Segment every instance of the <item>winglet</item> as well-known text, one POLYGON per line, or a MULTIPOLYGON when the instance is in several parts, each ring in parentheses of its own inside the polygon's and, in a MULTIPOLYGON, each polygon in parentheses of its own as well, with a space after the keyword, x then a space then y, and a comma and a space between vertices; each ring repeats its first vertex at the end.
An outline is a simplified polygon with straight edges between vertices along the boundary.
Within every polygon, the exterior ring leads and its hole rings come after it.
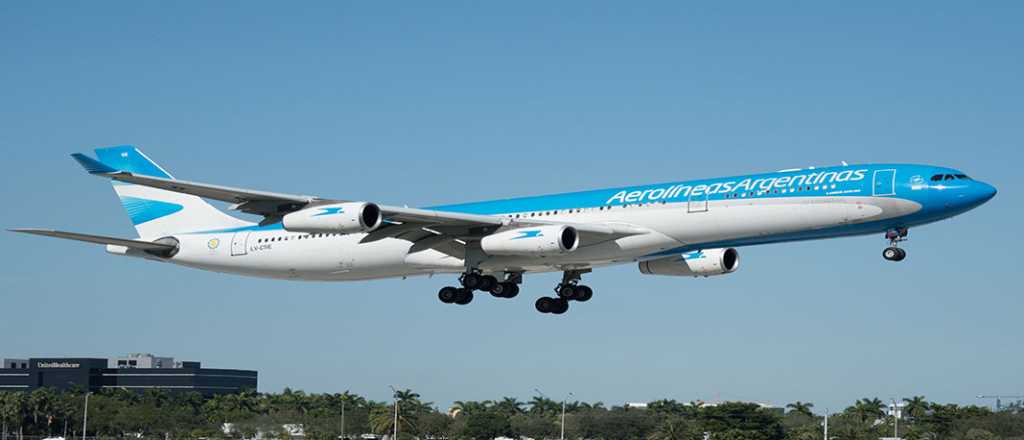
POLYGON ((105 164, 80 153, 75 153, 71 155, 85 170, 91 174, 106 174, 119 172, 117 170, 110 167, 105 164))

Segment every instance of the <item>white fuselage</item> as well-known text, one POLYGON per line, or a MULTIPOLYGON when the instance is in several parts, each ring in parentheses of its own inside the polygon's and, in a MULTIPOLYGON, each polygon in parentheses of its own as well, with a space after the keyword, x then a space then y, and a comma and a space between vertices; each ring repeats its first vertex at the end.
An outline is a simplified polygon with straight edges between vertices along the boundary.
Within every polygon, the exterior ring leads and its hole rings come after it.
MULTIPOLYGON (((533 217, 546 220, 571 223, 624 224, 649 229, 649 233, 602 241, 584 240, 574 252, 555 256, 537 257, 489 256, 478 267, 486 272, 522 271, 543 272, 633 262, 670 250, 744 239, 761 238, 768 242, 774 237, 797 233, 810 233, 905 216, 918 211, 921 205, 910 200, 857 196, 836 197, 768 198, 748 198, 702 202, 697 206, 690 202, 640 204, 574 209, 533 217)), ((389 238, 363 243, 366 234, 312 234, 291 232, 278 228, 267 230, 245 230, 234 232, 184 234, 175 236, 181 244, 179 253, 166 261, 194 268, 259 277, 304 280, 355 280, 462 272, 465 268, 464 260, 431 248, 410 253, 413 244, 406 240, 389 238)), ((115 253, 125 253, 121 248, 110 247, 115 253)), ((501 213, 505 216, 537 213, 501 213)), ((852 234, 837 232, 835 236, 852 234)))

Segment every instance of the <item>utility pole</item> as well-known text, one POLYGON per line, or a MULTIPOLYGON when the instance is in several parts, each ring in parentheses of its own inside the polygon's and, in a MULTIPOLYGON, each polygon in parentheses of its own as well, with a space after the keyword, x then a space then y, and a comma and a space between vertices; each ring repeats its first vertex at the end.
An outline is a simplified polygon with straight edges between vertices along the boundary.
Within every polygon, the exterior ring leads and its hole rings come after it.
POLYGON ((88 410, 88 406, 89 398, 91 392, 87 391, 85 395, 83 415, 83 427, 82 436, 83 440, 87 437, 88 410))
POLYGON ((399 405, 398 396, 398 392, 393 386, 389 385, 389 386, 393 392, 394 402, 395 407, 394 412, 394 427, 393 432, 394 440, 398 440, 398 413, 399 405))
POLYGON ((899 408, 898 408, 896 399, 892 399, 893 405, 893 412, 892 412, 894 423, 894 438, 899 439, 898 432, 898 421, 900 414, 899 408))
POLYGON ((828 425, 829 411, 827 407, 825 411, 824 428, 824 436, 823 440, 829 440, 828 429, 828 425))
POLYGON ((343 440, 346 438, 345 435, 345 402, 346 401, 342 400, 341 413, 341 424, 340 428, 341 432, 341 439, 343 440))

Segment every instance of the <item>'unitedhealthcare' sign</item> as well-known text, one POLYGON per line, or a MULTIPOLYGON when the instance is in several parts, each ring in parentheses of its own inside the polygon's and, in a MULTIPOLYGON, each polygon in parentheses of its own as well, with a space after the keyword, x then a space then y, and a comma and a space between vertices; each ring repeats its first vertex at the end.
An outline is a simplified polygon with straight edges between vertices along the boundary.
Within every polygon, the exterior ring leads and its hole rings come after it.
POLYGON ((37 362, 37 368, 80 368, 80 363, 60 362, 37 362))

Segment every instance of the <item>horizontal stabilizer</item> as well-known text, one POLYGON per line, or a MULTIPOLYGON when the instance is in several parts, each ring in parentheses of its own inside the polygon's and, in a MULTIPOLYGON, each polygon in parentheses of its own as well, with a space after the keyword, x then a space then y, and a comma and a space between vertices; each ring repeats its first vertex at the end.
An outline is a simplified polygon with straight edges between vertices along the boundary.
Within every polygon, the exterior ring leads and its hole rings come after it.
POLYGON ((105 164, 80 153, 75 153, 71 155, 84 169, 91 174, 104 174, 117 172, 118 170, 110 167, 105 164))
POLYGON ((152 253, 165 253, 174 251, 177 247, 173 244, 159 243, 94 235, 69 232, 44 229, 21 228, 23 229, 10 229, 11 232, 16 232, 67 239, 100 244, 123 246, 128 248, 151 252, 152 253))

